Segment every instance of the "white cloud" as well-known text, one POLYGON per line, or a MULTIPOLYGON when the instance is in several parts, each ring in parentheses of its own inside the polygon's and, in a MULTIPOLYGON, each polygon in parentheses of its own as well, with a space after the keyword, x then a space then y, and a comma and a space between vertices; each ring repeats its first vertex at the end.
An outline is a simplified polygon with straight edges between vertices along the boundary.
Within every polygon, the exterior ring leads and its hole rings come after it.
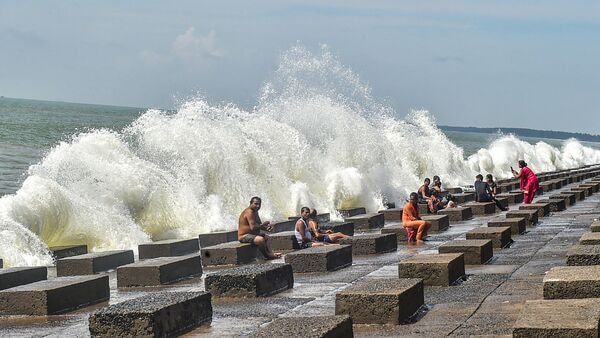
POLYGON ((176 37, 171 47, 171 52, 177 57, 186 62, 192 63, 209 58, 218 58, 222 56, 222 51, 218 49, 216 34, 214 30, 209 31, 206 37, 195 33, 195 27, 190 27, 185 33, 176 37))
POLYGON ((171 44, 170 49, 162 53, 154 51, 145 50, 140 53, 140 57, 145 64, 150 65, 157 65, 181 61, 189 65, 202 65, 208 60, 219 58, 223 56, 223 51, 218 46, 216 32, 211 29, 206 35, 198 34, 194 27, 189 27, 184 34, 177 35, 171 44))

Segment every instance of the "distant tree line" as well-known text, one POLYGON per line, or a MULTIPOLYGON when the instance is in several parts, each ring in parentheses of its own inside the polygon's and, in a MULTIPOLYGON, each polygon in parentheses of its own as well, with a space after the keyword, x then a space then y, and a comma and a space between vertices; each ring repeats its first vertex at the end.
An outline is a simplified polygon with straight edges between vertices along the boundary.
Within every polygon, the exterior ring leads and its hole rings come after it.
POLYGON ((523 128, 489 128, 467 127, 440 126, 438 127, 444 131, 468 132, 481 133, 487 133, 492 134, 498 132, 505 134, 513 134, 518 136, 527 137, 539 138, 562 139, 576 138, 581 141, 596 142, 600 142, 600 135, 593 135, 585 133, 576 133, 557 131, 538 130, 523 128))

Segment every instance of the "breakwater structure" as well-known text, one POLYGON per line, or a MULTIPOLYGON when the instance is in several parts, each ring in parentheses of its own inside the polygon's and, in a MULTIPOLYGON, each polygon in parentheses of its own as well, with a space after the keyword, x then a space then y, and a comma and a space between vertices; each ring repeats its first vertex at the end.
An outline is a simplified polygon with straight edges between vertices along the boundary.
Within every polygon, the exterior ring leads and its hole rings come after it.
POLYGON ((499 211, 493 203, 476 203, 472 193, 450 188, 460 204, 460 208, 422 217, 433 222, 428 242, 418 245, 407 243, 406 232, 401 224, 402 208, 389 204, 387 209, 369 213, 365 208, 339 209, 344 221, 330 222, 329 214, 319 214, 320 227, 350 235, 339 245, 297 249, 293 232, 295 217, 275 223, 271 237, 274 249, 285 253, 281 259, 265 262, 253 246, 237 242, 237 231, 214 232, 191 238, 140 244, 138 257, 130 249, 88 253, 85 246, 52 248, 56 264, 42 267, 17 267, 0 269, 0 335, 5 336, 190 336, 348 337, 353 336, 460 336, 483 335, 527 337, 540 336, 598 336, 600 317, 600 193, 600 164, 539 174, 541 191, 532 205, 521 205, 523 195, 514 179, 499 180, 500 202, 509 207, 509 211, 499 211))

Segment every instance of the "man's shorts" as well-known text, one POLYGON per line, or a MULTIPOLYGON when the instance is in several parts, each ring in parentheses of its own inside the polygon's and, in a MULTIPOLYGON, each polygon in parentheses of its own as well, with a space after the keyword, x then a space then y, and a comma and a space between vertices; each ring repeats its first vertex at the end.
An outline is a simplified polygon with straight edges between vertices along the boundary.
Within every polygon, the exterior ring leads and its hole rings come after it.
POLYGON ((248 243, 252 245, 257 245, 254 243, 254 239, 258 236, 256 235, 250 234, 246 234, 238 241, 241 243, 248 243))

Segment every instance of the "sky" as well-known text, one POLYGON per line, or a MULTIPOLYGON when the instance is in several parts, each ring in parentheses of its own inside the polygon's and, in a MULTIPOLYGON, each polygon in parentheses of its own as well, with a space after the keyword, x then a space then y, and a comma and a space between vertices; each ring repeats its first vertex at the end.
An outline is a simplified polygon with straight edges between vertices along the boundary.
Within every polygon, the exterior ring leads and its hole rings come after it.
POLYGON ((0 6, 0 96, 143 107, 173 108, 180 99, 196 95, 207 97, 212 102, 232 102, 243 107, 251 107, 257 103, 260 88, 276 69, 281 54, 298 43, 315 52, 325 43, 335 55, 371 86, 373 96, 393 107, 399 119, 414 109, 428 109, 440 124, 458 126, 515 127, 599 134, 600 80, 600 1, 331 1, 161 1, 53 1, 3 0, 0 6))

